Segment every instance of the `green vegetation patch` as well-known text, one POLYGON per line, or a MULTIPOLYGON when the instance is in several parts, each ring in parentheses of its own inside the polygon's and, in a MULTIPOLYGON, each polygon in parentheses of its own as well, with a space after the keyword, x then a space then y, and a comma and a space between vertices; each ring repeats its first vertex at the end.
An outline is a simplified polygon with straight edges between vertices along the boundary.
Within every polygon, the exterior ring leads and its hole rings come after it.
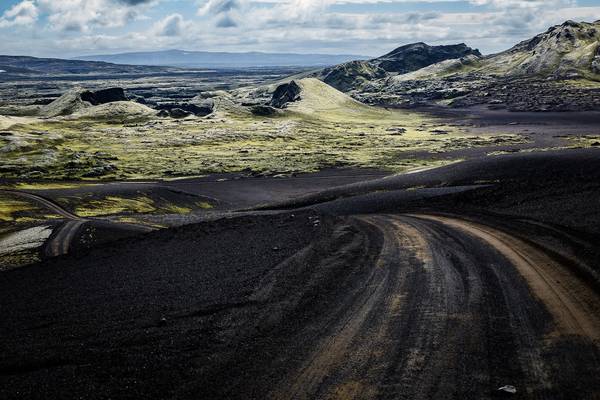
POLYGON ((75 213, 82 217, 94 217, 118 215, 153 214, 188 214, 198 209, 208 209, 214 207, 211 203, 203 201, 191 201, 178 203, 159 197, 154 198, 146 195, 140 194, 134 197, 127 197, 114 195, 101 198, 62 198, 58 200, 61 204, 68 204, 75 209, 75 213))
POLYGON ((46 182, 41 181, 39 182, 16 182, 0 186, 1 187, 19 190, 60 190, 75 189, 90 186, 97 185, 90 183, 88 184, 84 183, 80 183, 46 182))
POLYGON ((570 135, 562 137, 567 140, 572 146, 577 147, 581 147, 585 148, 592 147, 596 147, 600 149, 600 135, 585 135, 575 136, 570 135))
POLYGON ((127 198, 116 196, 108 196, 101 200, 91 200, 76 207, 75 211, 77 215, 84 217, 93 217, 111 215, 131 213, 141 214, 146 213, 151 213, 156 211, 153 200, 147 197, 141 196, 134 198, 127 198))
POLYGON ((50 213, 47 209, 39 207, 36 203, 27 200, 10 194, 0 193, 0 224, 5 223, 25 223, 41 221, 49 219, 60 218, 58 215, 50 213))
POLYGON ((527 140, 517 135, 500 135, 474 136, 454 126, 448 126, 443 121, 411 111, 379 109, 361 104, 321 83, 308 80, 306 93, 299 103, 292 105, 274 117, 254 116, 242 107, 234 107, 207 118, 188 118, 183 120, 155 119, 137 123, 122 124, 64 119, 37 121, 12 127, 9 135, 0 137, 0 151, 3 158, 0 177, 16 179, 92 180, 154 179, 204 175, 212 173, 251 171, 261 174, 312 172, 325 168, 339 166, 372 167, 399 173, 415 166, 413 152, 438 153, 472 147, 522 143, 527 140))

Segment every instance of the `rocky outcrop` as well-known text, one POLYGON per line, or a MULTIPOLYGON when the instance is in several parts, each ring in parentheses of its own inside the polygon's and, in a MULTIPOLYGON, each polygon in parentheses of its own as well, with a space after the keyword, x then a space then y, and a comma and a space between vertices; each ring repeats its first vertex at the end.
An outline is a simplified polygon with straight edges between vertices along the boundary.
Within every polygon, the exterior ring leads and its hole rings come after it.
MULTIPOLYGON (((485 57, 464 45, 431 47, 421 43, 401 47, 386 55, 363 63, 385 70, 385 77, 372 79, 343 89, 355 99, 368 104, 399 107, 414 107, 436 105, 463 107, 485 104, 492 108, 503 108, 514 111, 545 111, 600 110, 600 91, 595 83, 585 84, 590 80, 597 80, 600 73, 600 23, 566 21, 528 40, 522 42, 507 51, 485 57), (462 54, 466 55, 421 67, 438 57, 453 57, 462 54), (576 84, 570 84, 569 80, 577 80, 576 84), (416 71, 404 72, 417 67, 416 71)), ((331 70, 349 71, 344 81, 359 81, 360 75, 338 66, 331 70)))
POLYGON ((469 47, 463 43, 455 45, 435 46, 430 46, 421 42, 400 47, 385 55, 369 61, 371 65, 378 67, 387 72, 398 73, 402 74, 417 70, 445 60, 461 58, 470 55, 481 57, 481 53, 477 50, 469 47))
POLYGON ((94 106, 127 100, 123 88, 113 88, 96 91, 91 91, 81 88, 75 88, 67 92, 57 99, 46 105, 41 108, 40 114, 47 117, 66 116, 83 110, 92 106, 94 106))
POLYGON ((400 47, 383 56, 366 61, 354 61, 327 68, 315 74, 316 77, 339 90, 346 92, 354 90, 361 90, 373 82, 390 76, 412 72, 443 61, 470 57, 477 58, 482 57, 480 52, 463 44, 440 46, 430 46, 424 43, 415 43, 400 47))
POLYGON ((600 40, 600 24, 569 21, 565 23, 551 27, 547 31, 520 43, 506 51, 487 58, 485 67, 482 71, 492 74, 517 76, 534 75, 546 76, 559 79, 584 77, 595 69, 594 62, 600 40))
POLYGON ((169 110, 169 114, 171 118, 175 118, 177 119, 181 118, 185 118, 191 115, 192 113, 180 108, 174 108, 169 110))
POLYGON ((80 95, 82 100, 88 102, 93 105, 97 105, 120 101, 126 101, 128 100, 123 89, 121 88, 109 88, 105 89, 96 91, 83 91, 80 95))
POLYGON ((284 108, 288 105, 286 104, 297 101, 301 99, 301 93, 302 89, 296 82, 292 80, 291 82, 280 85, 276 88, 273 94, 270 102, 270 106, 277 108, 284 108))
POLYGON ((333 87, 342 91, 348 91, 359 88, 373 80, 382 78, 386 75, 386 71, 374 65, 367 61, 353 61, 351 62, 328 68, 322 71, 321 76, 321 80, 333 87))
POLYGON ((275 108, 267 105, 255 105, 250 108, 250 110, 254 115, 261 116, 270 116, 274 115, 279 111, 275 108))
POLYGON ((600 74, 600 44, 599 44, 594 57, 591 64, 591 71, 595 74, 600 74))
MULTIPOLYGON (((182 110, 188 115, 195 115, 201 117, 211 114, 214 110, 215 105, 214 100, 210 99, 204 99, 202 100, 193 102, 185 103, 162 103, 157 105, 156 108, 159 110, 164 110, 168 112, 173 116, 173 111, 176 110, 174 114, 180 115, 182 110)), ((180 117, 174 117, 177 118, 182 118, 180 117)))

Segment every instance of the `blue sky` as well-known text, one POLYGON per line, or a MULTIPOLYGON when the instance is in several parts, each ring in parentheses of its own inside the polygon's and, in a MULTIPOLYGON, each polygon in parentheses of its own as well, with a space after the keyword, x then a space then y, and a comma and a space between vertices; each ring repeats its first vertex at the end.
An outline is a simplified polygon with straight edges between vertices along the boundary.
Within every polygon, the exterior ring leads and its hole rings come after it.
POLYGON ((0 7, 0 53, 60 57, 73 57, 78 55, 177 48, 191 50, 236 51, 262 51, 380 55, 400 45, 418 41, 434 44, 466 43, 487 53, 500 51, 568 19, 592 21, 600 19, 600 0, 7 0, 2 0, 0 7))

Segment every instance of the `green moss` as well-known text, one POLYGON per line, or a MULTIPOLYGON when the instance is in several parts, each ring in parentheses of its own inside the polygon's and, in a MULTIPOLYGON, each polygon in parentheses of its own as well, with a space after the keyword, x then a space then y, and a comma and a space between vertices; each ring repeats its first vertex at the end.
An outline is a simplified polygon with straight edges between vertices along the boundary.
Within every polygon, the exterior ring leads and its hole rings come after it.
POLYGON ((191 213, 192 209, 188 207, 179 206, 174 204, 169 204, 160 208, 162 210, 167 213, 176 214, 186 214, 191 213))
POLYGON ((8 195, 0 194, 0 222, 8 222, 15 221, 17 214, 25 212, 29 212, 37 210, 36 206, 28 202, 12 196, 8 195))
POLYGON ((121 216, 116 219, 120 222, 124 223, 140 225, 144 225, 150 227, 158 229, 162 229, 168 227, 166 226, 146 221, 144 219, 136 217, 128 216, 121 216))
POLYGON ((505 135, 473 136, 434 118, 409 111, 386 110, 363 105, 338 92, 333 92, 321 83, 312 82, 309 94, 299 105, 289 107, 281 116, 270 118, 258 117, 235 109, 212 118, 192 118, 178 121, 170 119, 154 120, 137 124, 113 124, 72 120, 41 121, 19 125, 8 140, 21 145, 3 154, 3 164, 0 168, 0 177, 11 178, 69 180, 162 179, 249 170, 266 174, 316 171, 326 167, 345 166, 372 167, 397 172, 413 167, 416 161, 408 154, 415 151, 439 153, 476 146, 524 142, 522 137, 505 135), (448 135, 434 135, 433 129, 447 130, 448 135), (399 128, 406 130, 403 134, 396 134, 399 128))
POLYGON ((207 202, 197 202, 196 204, 199 208, 204 209, 210 209, 214 207, 213 205, 207 202))
POLYGON ((600 149, 600 135, 588 135, 570 136, 572 135, 563 137, 572 147, 585 148, 591 147, 595 147, 600 149))
POLYGON ((51 182, 20 182, 4 186, 9 187, 13 189, 22 190, 52 190, 71 189, 84 187, 89 186, 93 186, 96 184, 73 183, 51 182))
POLYGON ((139 213, 137 214, 150 213, 156 211, 153 200, 147 197, 141 196, 134 198, 127 198, 116 196, 108 196, 101 200, 92 200, 81 205, 76 208, 76 214, 83 217, 93 217, 111 215, 130 213, 139 213))

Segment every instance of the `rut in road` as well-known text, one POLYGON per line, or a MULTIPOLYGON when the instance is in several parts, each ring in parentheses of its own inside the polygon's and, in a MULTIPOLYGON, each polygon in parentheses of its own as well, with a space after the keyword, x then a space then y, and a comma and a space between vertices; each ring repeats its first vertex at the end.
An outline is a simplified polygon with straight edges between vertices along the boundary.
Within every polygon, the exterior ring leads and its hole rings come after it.
MULTIPOLYGON (((475 231, 428 216, 371 215, 352 218, 352 228, 337 227, 333 240, 318 251, 310 247, 279 268, 253 299, 260 303, 248 317, 263 333, 232 346, 231 363, 214 373, 232 377, 227 386, 210 394, 221 398, 320 399, 495 399, 497 387, 509 384, 518 387, 520 398, 571 399, 574 391, 580 399, 593 399, 600 390, 600 353, 594 332, 598 321, 589 312, 597 298, 593 292, 585 292, 585 307, 571 290, 561 293, 562 301, 571 301, 582 329, 565 325, 550 296, 541 296, 520 264, 506 248, 475 231), (278 287, 291 279, 294 287, 278 287)), ((235 319, 230 313, 221 323, 226 324, 235 319)), ((543 254, 537 254, 533 259, 539 261, 543 254)))

